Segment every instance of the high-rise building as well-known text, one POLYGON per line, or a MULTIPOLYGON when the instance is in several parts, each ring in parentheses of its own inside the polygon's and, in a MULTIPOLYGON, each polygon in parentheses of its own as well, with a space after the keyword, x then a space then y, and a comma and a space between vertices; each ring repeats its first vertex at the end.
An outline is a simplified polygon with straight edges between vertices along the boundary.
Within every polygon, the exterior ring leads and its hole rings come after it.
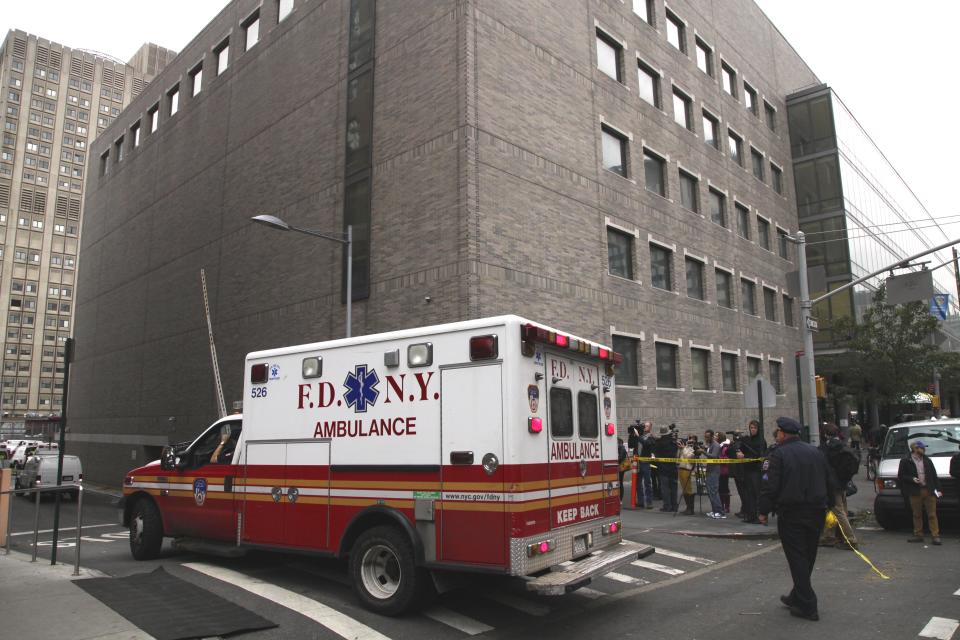
MULTIPOLYGON (((70 48, 18 30, 10 30, 0 48, 0 115, 3 125, 0 153, 0 309, 0 329, 4 337, 3 371, 0 380, 0 399, 4 431, 20 431, 29 422, 43 423, 61 412, 63 385, 63 346, 72 329, 87 157, 91 143, 147 85, 153 74, 97 53, 70 48)), ((155 73, 174 53, 155 45, 145 45, 137 57, 149 60, 155 73)))
POLYGON ((163 444, 191 439, 217 414, 200 278, 205 269, 227 404, 240 399, 243 356, 247 351, 344 336, 342 248, 325 240, 265 229, 249 222, 254 214, 274 214, 299 227, 330 232, 353 226, 353 328, 354 335, 505 313, 520 314, 613 346, 625 357, 616 375, 619 429, 640 418, 698 433, 707 428, 741 429, 758 411, 745 407, 746 390, 760 374, 775 386, 776 413, 796 414, 794 355, 800 344, 798 305, 786 287, 787 273, 797 268, 789 236, 798 229, 785 99, 788 93, 820 81, 751 0, 578 0, 470 1, 352 0, 333 2, 235 0, 222 10, 93 145, 83 235, 77 318, 77 348, 70 390, 71 447, 83 457, 91 478, 115 481, 127 466, 157 456, 163 444))

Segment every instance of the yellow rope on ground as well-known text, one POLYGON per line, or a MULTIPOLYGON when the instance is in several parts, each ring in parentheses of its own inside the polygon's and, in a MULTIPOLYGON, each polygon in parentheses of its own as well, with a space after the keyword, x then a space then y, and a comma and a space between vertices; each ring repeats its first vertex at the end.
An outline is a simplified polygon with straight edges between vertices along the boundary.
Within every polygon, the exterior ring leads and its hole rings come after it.
POLYGON ((828 510, 826 515, 825 526, 828 528, 837 527, 847 545, 883 579, 887 580, 892 579, 880 571, 860 550, 853 546, 843 529, 839 524, 835 515, 832 510, 828 510))

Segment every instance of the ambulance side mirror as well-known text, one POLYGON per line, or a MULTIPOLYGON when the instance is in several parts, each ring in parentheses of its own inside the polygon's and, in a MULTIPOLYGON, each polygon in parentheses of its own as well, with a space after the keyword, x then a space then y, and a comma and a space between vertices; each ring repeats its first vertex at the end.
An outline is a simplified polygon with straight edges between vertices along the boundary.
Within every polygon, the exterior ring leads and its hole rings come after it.
POLYGON ((162 470, 172 470, 175 468, 176 460, 172 446, 167 446, 163 448, 160 459, 160 465, 162 470))

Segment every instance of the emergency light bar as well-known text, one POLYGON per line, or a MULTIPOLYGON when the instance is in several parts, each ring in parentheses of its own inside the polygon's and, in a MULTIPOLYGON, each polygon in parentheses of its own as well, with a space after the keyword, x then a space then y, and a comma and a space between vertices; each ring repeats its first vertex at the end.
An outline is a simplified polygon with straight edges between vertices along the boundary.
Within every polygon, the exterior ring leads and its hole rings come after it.
MULTIPOLYGON (((578 353, 595 357, 603 361, 617 365, 622 362, 622 356, 610 349, 588 341, 575 338, 529 323, 521 326, 521 341, 553 345, 560 348, 565 348, 578 353)), ((524 353, 532 356, 532 350, 525 349, 524 353)))

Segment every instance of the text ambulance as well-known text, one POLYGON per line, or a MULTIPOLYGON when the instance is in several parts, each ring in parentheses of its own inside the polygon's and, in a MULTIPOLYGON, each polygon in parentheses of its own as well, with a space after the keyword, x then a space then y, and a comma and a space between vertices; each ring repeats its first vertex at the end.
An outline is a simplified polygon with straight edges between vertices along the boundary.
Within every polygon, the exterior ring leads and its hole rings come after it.
POLYGON ((349 559, 351 578, 361 603, 378 612, 394 615, 413 606, 441 580, 443 571, 483 571, 526 577, 530 590, 557 595, 587 584, 592 578, 654 551, 652 547, 622 541, 614 393, 614 365, 620 358, 608 348, 511 315, 256 352, 245 358, 244 416, 229 416, 217 421, 190 444, 165 449, 163 459, 129 472, 124 480, 123 522, 130 527, 131 551, 138 560, 157 556, 164 536, 177 537, 179 546, 218 546, 235 551, 256 547, 306 551, 349 559))

